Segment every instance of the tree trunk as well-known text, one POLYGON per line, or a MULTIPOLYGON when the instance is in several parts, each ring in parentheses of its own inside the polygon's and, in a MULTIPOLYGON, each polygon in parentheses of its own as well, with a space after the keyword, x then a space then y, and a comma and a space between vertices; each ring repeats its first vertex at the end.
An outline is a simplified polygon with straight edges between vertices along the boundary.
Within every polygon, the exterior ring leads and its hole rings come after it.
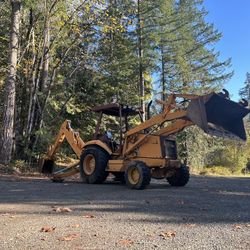
MULTIPOLYGON (((42 74, 40 86, 40 91, 42 91, 48 87, 48 83, 49 65, 49 56, 50 38, 50 19, 48 10, 46 10, 46 15, 44 31, 44 38, 43 55, 43 59, 42 64, 43 62, 42 74)), ((46 9, 49 9, 47 8, 49 7, 45 6, 46 9)), ((47 4, 46 0, 45 3, 47 4)))
POLYGON ((27 119, 27 123, 25 133, 27 135, 29 135, 32 129, 33 119, 33 109, 36 98, 35 94, 36 92, 36 73, 37 57, 35 45, 35 33, 33 21, 34 19, 33 15, 33 11, 34 10, 30 9, 30 22, 31 42, 31 50, 32 60, 31 75, 29 79, 29 105, 27 119))
POLYGON ((21 1, 11 1, 11 9, 12 7, 11 16, 11 26, 10 43, 9 66, 9 72, 5 87, 5 99, 3 117, 3 125, 1 138, 0 151, 0 163, 4 164, 8 164, 11 160, 12 154, 13 142, 15 134, 14 131, 14 124, 15 104, 16 88, 15 90, 16 75, 17 65, 18 49, 19 31, 21 12, 21 1))
POLYGON ((164 51, 162 46, 161 49, 161 63, 162 77, 161 81, 162 83, 162 101, 165 101, 166 99, 166 83, 165 70, 165 66, 164 51))
POLYGON ((143 56, 142 37, 142 30, 141 15, 140 4, 140 0, 138 0, 137 3, 137 13, 138 17, 137 24, 138 44, 138 48, 139 66, 139 82, 140 100, 140 105, 142 109, 143 113, 142 116, 144 122, 145 120, 145 113, 146 111, 144 99, 145 97, 145 86, 144 81, 143 66, 142 62, 143 56))
POLYGON ((29 142, 28 148, 33 151, 36 145, 38 136, 35 133, 41 128, 43 121, 43 114, 47 101, 48 96, 50 91, 49 88, 49 66, 50 60, 49 62, 50 42, 50 15, 48 6, 46 1, 44 2, 45 12, 44 34, 43 37, 43 51, 38 71, 39 71, 39 75, 37 77, 34 89, 33 107, 31 101, 31 109, 29 112, 28 130, 29 142), (37 91, 43 93, 42 97, 37 95, 37 91))

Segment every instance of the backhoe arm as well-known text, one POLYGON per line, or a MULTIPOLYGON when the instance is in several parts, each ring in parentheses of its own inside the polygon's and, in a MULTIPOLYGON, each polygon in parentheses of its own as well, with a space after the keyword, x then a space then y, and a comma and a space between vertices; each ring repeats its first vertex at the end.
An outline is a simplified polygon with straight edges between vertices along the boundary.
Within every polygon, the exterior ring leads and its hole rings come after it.
POLYGON ((80 138, 79 133, 74 131, 71 127, 71 123, 69 120, 65 120, 63 124, 62 124, 58 133, 55 141, 53 145, 50 146, 48 150, 46 155, 39 164, 40 164, 41 170, 42 173, 51 175, 52 173, 53 180, 59 180, 65 177, 70 176, 78 172, 79 172, 78 166, 79 162, 75 163, 72 165, 68 167, 54 173, 53 174, 54 166, 54 158, 55 154, 65 139, 66 139, 77 156, 79 158, 80 158, 83 148, 85 144, 83 140, 80 138))
POLYGON ((59 147, 60 147, 64 140, 65 139, 67 140, 71 147, 78 157, 79 159, 82 152, 83 147, 85 144, 81 138, 80 139, 79 133, 74 131, 71 127, 71 122, 68 120, 66 120, 61 126, 57 136, 54 144, 50 146, 50 147, 47 153, 47 158, 49 159, 53 159, 53 157, 59 147))

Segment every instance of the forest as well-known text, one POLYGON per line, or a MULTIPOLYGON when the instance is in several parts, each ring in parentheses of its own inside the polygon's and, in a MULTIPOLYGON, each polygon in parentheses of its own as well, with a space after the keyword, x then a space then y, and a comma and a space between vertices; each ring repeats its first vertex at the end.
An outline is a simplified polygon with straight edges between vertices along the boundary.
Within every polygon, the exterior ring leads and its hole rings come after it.
MULTIPOLYGON (((161 107, 156 105, 155 99, 165 101, 171 93, 206 94, 213 91, 217 92, 226 87, 226 83, 232 76, 231 59, 220 61, 220 52, 215 50, 215 45, 221 38, 223 34, 216 28, 216 24, 206 22, 207 11, 202 0, 67 0, 45 0, 41 1, 25 0, 1 0, 0 5, 0 122, 0 163, 4 165, 13 164, 35 165, 39 157, 46 152, 48 145, 53 142, 60 126, 65 119, 72 120, 72 126, 78 130, 84 140, 91 139, 97 118, 90 109, 98 104, 117 102, 139 107, 146 113, 146 105, 153 99, 152 112, 156 114, 161 107)), ((223 174, 241 173, 248 165, 248 158, 250 158, 250 143, 248 139, 245 143, 217 138, 206 135, 199 128, 192 126, 177 134, 179 157, 189 165, 197 174, 212 171, 223 174)), ((240 90, 240 96, 249 100, 250 75, 248 73, 245 87, 240 90)), ((245 123, 247 134, 250 127, 250 118, 246 118, 245 123)))

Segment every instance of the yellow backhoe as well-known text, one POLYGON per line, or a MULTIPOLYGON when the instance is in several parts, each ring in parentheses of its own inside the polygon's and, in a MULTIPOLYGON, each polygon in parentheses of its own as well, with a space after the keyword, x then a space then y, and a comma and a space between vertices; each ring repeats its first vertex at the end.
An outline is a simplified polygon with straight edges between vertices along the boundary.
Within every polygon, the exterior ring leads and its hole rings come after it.
POLYGON ((99 118, 96 127, 93 139, 87 142, 83 141, 77 132, 74 131, 71 127, 70 121, 66 120, 62 125, 60 129, 54 144, 49 149, 45 157, 41 163, 41 172, 51 177, 53 181, 61 181, 65 178, 80 172, 82 181, 86 183, 103 183, 111 172, 117 180, 124 181, 126 185, 133 189, 144 189, 150 182, 151 178, 161 179, 165 177, 171 186, 185 186, 189 180, 189 168, 178 160, 177 153, 176 143, 172 135, 181 131, 186 127, 193 125, 197 125, 208 134, 236 139, 246 140, 246 135, 243 122, 243 119, 250 111, 247 107, 247 101, 242 101, 238 103, 234 102, 229 99, 228 93, 225 89, 223 93, 212 93, 202 96, 183 94, 171 94, 166 102, 156 101, 164 107, 162 113, 156 115, 130 129, 129 124, 130 118, 136 116, 142 117, 140 110, 128 106, 115 103, 103 105, 93 108, 93 111, 99 114, 99 118), (54 170, 55 154, 62 143, 65 138, 79 159, 79 161, 68 167, 58 171, 54 170), (105 115, 116 117, 119 122, 119 131, 116 135, 116 141, 109 131, 101 132, 102 117, 105 115), (177 102, 177 100, 182 100, 182 102, 177 102))

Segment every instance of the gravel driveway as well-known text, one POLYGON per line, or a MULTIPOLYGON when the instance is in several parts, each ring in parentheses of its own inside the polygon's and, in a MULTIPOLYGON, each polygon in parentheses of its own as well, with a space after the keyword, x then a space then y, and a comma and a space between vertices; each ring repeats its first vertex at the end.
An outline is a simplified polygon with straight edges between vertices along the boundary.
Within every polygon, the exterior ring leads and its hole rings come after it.
POLYGON ((88 249, 199 249, 250 249, 250 178, 235 178, 201 177, 193 176, 187 186, 179 188, 169 186, 165 180, 157 181, 152 181, 151 185, 146 190, 130 190, 126 186, 110 181, 101 185, 88 185, 75 181, 60 183, 52 183, 49 179, 37 178, 19 178, 11 176, 0 176, 0 249, 19 249, 23 250, 30 249, 69 249, 73 250, 88 249))

